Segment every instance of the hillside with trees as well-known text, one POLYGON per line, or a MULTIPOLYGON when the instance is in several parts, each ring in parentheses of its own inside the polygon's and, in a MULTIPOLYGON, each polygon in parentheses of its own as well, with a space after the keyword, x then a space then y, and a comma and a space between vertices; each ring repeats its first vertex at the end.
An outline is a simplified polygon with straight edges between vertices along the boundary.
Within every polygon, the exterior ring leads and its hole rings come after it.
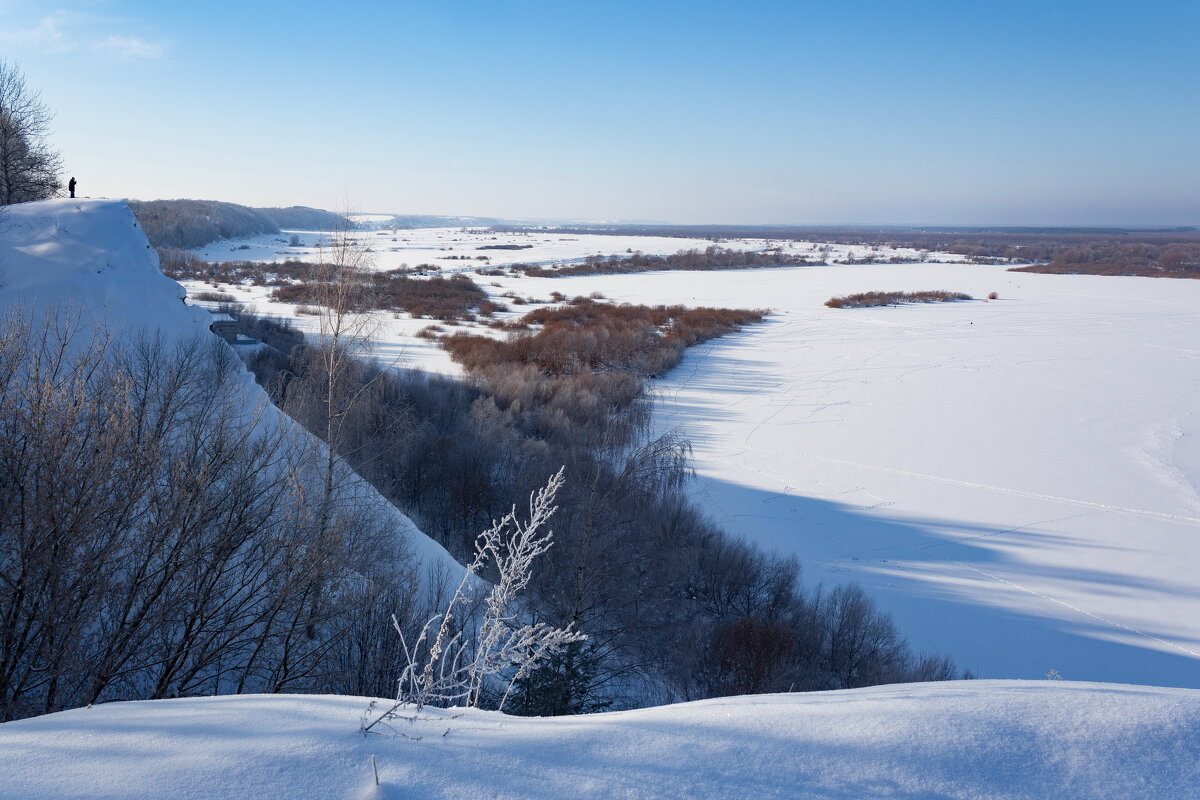
POLYGON ((283 229, 312 230, 335 230, 343 228, 350 224, 344 216, 321 210, 304 207, 276 208, 253 208, 229 202, 201 200, 180 199, 171 200, 131 201, 131 205, 152 245, 160 249, 195 249, 220 240, 275 233, 283 229))
POLYGON ((332 231, 343 229, 350 223, 344 215, 328 211, 302 206, 292 206, 285 208, 266 207, 254 209, 271 219, 280 230, 332 231))

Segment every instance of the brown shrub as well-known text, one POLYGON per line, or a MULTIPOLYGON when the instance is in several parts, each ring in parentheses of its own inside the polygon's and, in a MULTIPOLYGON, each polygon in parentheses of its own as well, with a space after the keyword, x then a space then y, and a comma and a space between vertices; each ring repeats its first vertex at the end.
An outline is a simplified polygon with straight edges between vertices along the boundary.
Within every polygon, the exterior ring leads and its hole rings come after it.
MULTIPOLYGON (((428 317, 445 321, 472 318, 471 309, 479 307, 488 299, 487 294, 468 277, 456 274, 449 277, 437 276, 422 278, 410 277, 404 269, 372 274, 368 275, 369 285, 360 294, 363 304, 358 310, 381 310, 406 312, 415 317, 428 317)), ((321 294, 319 285, 313 282, 311 275, 305 280, 280 286, 273 291, 272 297, 279 302, 317 304, 321 294)))
POLYGON ((682 306, 643 306, 597 303, 587 298, 578 298, 571 306, 538 308, 504 327, 519 332, 507 340, 462 333, 443 338, 442 343, 454 360, 470 371, 498 364, 531 365, 546 375, 573 375, 582 373, 612 371, 660 376, 677 363, 685 347, 737 330, 743 325, 763 320, 764 311, 704 308, 688 309, 682 306), (536 334, 528 329, 538 325, 536 334))
POLYGON ((833 308, 851 308, 874 307, 912 303, 949 302, 974 299, 969 295, 958 292, 936 291, 898 292, 888 292, 876 291, 831 298, 824 305, 833 308))
POLYGON ((236 298, 229 294, 221 292, 206 292, 197 293, 193 298, 199 301, 218 302, 235 302, 236 298))
POLYGON ((430 325, 424 327, 417 332, 417 337, 429 340, 436 340, 440 337, 437 335, 445 329, 438 325, 430 325))
POLYGON ((495 313, 508 311, 508 309, 504 304, 490 300, 484 300, 479 305, 478 313, 482 316, 491 316, 495 313))

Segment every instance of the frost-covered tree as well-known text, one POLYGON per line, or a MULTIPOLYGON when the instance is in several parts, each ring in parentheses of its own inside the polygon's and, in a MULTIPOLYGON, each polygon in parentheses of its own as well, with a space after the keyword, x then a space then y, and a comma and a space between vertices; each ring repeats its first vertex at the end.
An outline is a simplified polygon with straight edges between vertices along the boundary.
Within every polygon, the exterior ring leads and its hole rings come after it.
POLYGON ((49 127, 54 115, 41 101, 40 93, 29 88, 21 71, 13 64, 0 60, 0 206, 52 197, 60 187, 61 157, 48 144, 49 127))

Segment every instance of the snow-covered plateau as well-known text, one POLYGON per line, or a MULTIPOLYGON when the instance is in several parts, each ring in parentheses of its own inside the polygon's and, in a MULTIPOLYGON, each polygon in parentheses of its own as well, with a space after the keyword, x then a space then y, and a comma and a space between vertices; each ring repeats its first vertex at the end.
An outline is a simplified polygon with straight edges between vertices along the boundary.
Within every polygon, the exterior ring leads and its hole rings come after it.
POLYGON ((969 681, 802 694, 735 697, 633 711, 553 718, 519 718, 488 711, 427 709, 416 722, 398 724, 405 737, 388 738, 358 733, 368 699, 330 696, 253 695, 107 704, 0 725, 0 795, 25 800, 58 800, 69 797, 121 800, 352 799, 360 798, 561 800, 567 798, 867 800, 871 798, 1012 800, 1191 800, 1200 784, 1200 691, 1053 681, 969 681))

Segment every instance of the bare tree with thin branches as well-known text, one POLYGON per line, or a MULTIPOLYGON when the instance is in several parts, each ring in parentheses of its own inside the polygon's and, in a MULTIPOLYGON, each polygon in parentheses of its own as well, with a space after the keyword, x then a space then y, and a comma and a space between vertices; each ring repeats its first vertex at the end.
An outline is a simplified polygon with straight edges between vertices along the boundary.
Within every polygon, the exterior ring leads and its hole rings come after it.
POLYGON ((49 127, 54 114, 41 100, 40 93, 29 88, 21 71, 13 64, 0 60, 0 206, 52 197, 60 189, 61 157, 48 143, 49 127))

